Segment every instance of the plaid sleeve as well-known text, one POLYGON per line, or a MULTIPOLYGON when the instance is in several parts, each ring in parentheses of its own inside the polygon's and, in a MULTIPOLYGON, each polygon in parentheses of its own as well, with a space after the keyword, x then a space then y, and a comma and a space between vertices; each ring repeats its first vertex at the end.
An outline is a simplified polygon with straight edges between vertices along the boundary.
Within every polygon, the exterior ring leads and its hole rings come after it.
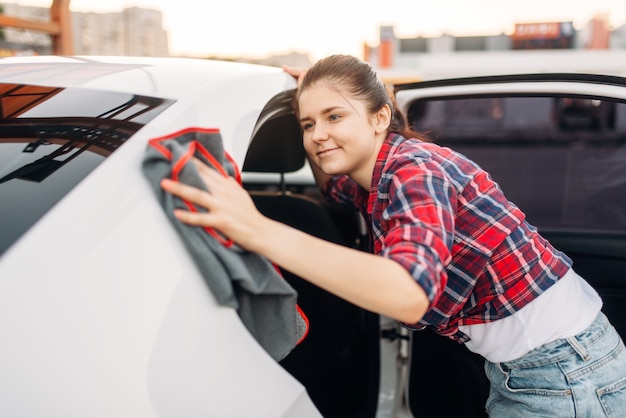
POLYGON ((388 172, 393 174, 383 177, 383 183, 387 185, 389 202, 382 215, 382 229, 386 231, 381 255, 394 260, 406 268, 428 295, 432 305, 439 299, 448 280, 446 265, 450 262, 453 242, 454 220, 457 204, 457 194, 449 180, 436 165, 422 161, 404 161, 400 158, 388 172))

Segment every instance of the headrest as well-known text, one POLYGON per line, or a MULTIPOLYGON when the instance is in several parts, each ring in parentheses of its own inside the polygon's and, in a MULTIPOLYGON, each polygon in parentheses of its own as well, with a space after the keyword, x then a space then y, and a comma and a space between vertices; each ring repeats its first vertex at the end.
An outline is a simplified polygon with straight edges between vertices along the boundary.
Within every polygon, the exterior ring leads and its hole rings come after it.
POLYGON ((302 135, 300 126, 294 114, 290 113, 269 120, 263 124, 253 137, 243 164, 242 171, 268 173, 284 173, 295 172, 304 166, 306 157, 302 142, 302 135))

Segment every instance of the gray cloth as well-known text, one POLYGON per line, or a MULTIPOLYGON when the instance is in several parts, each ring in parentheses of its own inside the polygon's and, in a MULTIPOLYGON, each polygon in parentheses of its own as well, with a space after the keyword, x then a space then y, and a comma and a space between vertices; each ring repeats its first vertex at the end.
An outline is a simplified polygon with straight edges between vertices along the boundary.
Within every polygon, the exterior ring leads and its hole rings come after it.
POLYGON ((236 176, 238 172, 236 166, 226 158, 220 133, 215 130, 184 130, 184 131, 150 141, 142 165, 142 169, 170 221, 174 224, 219 304, 234 308, 250 333, 274 359, 279 360, 285 357, 307 333, 307 322, 297 305, 297 293, 283 278, 270 261, 260 255, 242 249, 234 244, 230 247, 223 244, 221 235, 214 236, 215 231, 208 232, 203 228, 186 225, 175 218, 173 212, 175 208, 189 209, 186 202, 162 190, 160 186, 161 179, 178 177, 180 182, 207 190, 194 164, 189 162, 188 157, 192 155, 210 165, 214 166, 205 155, 204 150, 214 157, 230 176, 236 176))

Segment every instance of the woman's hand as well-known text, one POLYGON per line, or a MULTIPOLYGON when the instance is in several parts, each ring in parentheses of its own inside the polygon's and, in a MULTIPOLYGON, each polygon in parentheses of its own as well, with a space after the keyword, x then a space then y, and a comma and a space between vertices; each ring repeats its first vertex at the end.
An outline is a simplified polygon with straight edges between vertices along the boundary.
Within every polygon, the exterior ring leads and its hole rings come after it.
POLYGON ((207 212, 192 212, 181 209, 175 209, 174 216, 182 222, 190 225, 213 228, 225 235, 243 248, 253 251, 255 246, 255 238, 260 237, 260 228, 266 219, 257 209, 249 195, 233 177, 225 177, 202 162, 194 158, 193 161, 198 169, 200 176, 207 186, 210 192, 168 179, 162 179, 161 186, 164 190, 196 205, 207 209, 207 212))
POLYGON ((285 72, 289 74, 296 79, 297 83, 297 89, 299 90, 301 86, 303 78, 307 71, 306 69, 298 68, 294 68, 284 65, 283 64, 282 68, 285 72))

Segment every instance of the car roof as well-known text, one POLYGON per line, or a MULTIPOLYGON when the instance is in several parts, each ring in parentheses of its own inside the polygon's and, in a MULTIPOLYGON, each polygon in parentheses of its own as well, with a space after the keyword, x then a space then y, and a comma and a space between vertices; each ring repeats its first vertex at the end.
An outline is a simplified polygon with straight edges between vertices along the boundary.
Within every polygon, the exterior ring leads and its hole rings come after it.
POLYGON ((0 59, 0 82, 17 83, 63 87, 82 87, 177 99, 183 97, 201 86, 212 83, 224 83, 248 76, 281 72, 281 68, 250 64, 191 58, 87 56, 30 56, 26 57, 8 57, 0 59))

